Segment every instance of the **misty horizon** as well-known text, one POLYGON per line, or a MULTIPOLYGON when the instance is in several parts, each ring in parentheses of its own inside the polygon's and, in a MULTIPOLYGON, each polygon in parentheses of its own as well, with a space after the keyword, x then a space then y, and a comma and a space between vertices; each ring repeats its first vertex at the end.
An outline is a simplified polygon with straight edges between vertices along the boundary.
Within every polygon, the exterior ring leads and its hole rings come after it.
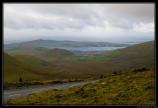
POLYGON ((9 44, 20 43, 34 41, 40 40, 43 41, 66 41, 79 42, 102 42, 115 43, 141 43, 149 41, 154 41, 155 39, 144 40, 140 40, 132 41, 133 40, 125 41, 95 41, 81 40, 83 41, 79 40, 69 40, 63 39, 65 40, 50 39, 44 39, 40 38, 38 39, 26 40, 20 41, 6 42, 7 43, 4 42, 5 45, 9 44))
POLYGON ((77 4, 37 4, 39 3, 33 4, 17 4, 5 3, 3 7, 4 7, 3 11, 4 15, 4 30, 3 28, 4 34, 3 39, 5 44, 29 41, 34 40, 40 39, 47 40, 57 40, 62 41, 66 40, 75 41, 81 41, 104 42, 119 42, 119 43, 131 41, 142 42, 154 40, 155 25, 154 18, 154 4, 150 3, 132 4, 77 4))

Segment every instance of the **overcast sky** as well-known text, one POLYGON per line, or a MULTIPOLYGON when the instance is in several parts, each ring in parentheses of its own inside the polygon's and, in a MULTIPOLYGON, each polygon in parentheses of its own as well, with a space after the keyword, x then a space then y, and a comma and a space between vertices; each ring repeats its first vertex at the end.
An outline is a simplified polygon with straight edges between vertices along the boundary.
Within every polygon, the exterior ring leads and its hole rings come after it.
POLYGON ((89 41, 95 41, 116 42, 137 41, 141 41, 154 40, 154 4, 95 4, 19 4, 9 4, 6 3, 2 6, 4 7, 3 11, 4 25, 4 41, 5 43, 25 41, 30 40, 41 39, 64 40, 89 41))

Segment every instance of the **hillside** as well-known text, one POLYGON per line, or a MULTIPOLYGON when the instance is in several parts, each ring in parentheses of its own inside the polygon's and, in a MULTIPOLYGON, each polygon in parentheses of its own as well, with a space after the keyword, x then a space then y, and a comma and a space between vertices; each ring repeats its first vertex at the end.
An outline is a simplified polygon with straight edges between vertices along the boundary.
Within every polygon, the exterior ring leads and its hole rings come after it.
POLYGON ((154 64, 155 58, 155 51, 154 53, 155 48, 154 45, 155 47, 154 41, 149 41, 151 42, 147 42, 131 46, 128 47, 123 49, 118 50, 117 54, 118 53, 119 53, 118 56, 110 60, 112 60, 116 62, 122 62, 127 63, 133 65, 141 66, 141 64, 148 66, 152 66, 154 64))
POLYGON ((26 79, 30 79, 31 77, 31 80, 33 76, 36 76, 31 72, 30 72, 27 70, 25 68, 21 63, 21 62, 18 61, 14 58, 5 53, 3 54, 4 62, 4 83, 7 82, 18 81, 19 77, 23 76, 24 75, 26 79))
POLYGON ((13 48, 9 49, 5 49, 5 52, 9 53, 7 54, 16 55, 25 55, 23 54, 27 55, 25 54, 29 55, 33 55, 35 53, 40 53, 38 52, 49 50, 47 48, 41 47, 36 47, 26 46, 22 47, 24 46, 20 46, 13 48))
MULTIPOLYGON (((122 49, 106 52, 101 52, 100 54, 86 55, 78 56, 69 51, 61 49, 53 49, 37 52, 39 53, 34 53, 34 55, 27 55, 27 53, 24 55, 14 55, 14 59, 15 59, 21 62, 17 64, 21 66, 15 67, 17 66, 11 66, 15 63, 13 59, 5 60, 7 62, 5 65, 7 72, 5 70, 5 73, 10 73, 14 70, 17 73, 22 71, 18 70, 22 68, 23 71, 26 71, 22 73, 31 73, 31 76, 27 78, 30 79, 36 79, 34 78, 41 79, 67 79, 88 78, 100 78, 100 76, 105 75, 103 76, 109 75, 115 72, 128 71, 129 69, 133 69, 143 67, 150 67, 154 68, 154 41, 151 42, 147 42, 140 44, 135 45, 122 49), (15 68, 13 67, 18 68, 18 69, 13 69, 15 68), (25 65, 25 69, 23 69, 24 67, 25 65)), ((8 74, 8 80, 12 79, 10 75, 8 74)), ((13 73, 11 74, 15 74, 12 76, 16 76, 16 75, 17 74, 13 73)), ((13 79, 16 81, 17 77, 13 79)))
POLYGON ((116 105, 154 105, 155 103, 155 89, 154 82, 155 78, 154 71, 149 69, 140 69, 133 71, 129 71, 125 73, 112 75, 108 76, 107 77, 102 79, 95 83, 91 84, 85 84, 87 85, 73 87, 69 89, 64 90, 54 89, 44 92, 40 93, 33 93, 27 96, 22 97, 17 99, 12 99, 8 100, 5 104, 14 105, 21 105, 19 104, 26 105, 31 105, 35 104, 44 105, 48 104, 49 105, 57 105, 55 104, 70 105, 68 104, 75 105, 116 105))
POLYGON ((155 64, 154 63, 155 56, 154 58, 154 41, 150 42, 147 42, 140 44, 135 45, 122 49, 106 52, 95 55, 82 56, 70 57, 63 59, 68 62, 62 62, 60 65, 59 62, 55 68, 57 68, 59 72, 67 73, 66 75, 76 76, 81 77, 100 77, 100 75, 108 75, 113 73, 117 71, 124 71, 135 68, 146 67, 150 67, 154 68, 155 64), (63 68, 60 68, 61 67, 63 68))
POLYGON ((40 60, 37 58, 35 58, 31 56, 22 55, 22 56, 13 57, 5 53, 3 54, 4 62, 4 83, 7 82, 18 82, 19 78, 22 77, 24 81, 33 80, 45 80, 58 78, 58 76, 61 76, 57 74, 51 66, 48 66, 48 63, 44 61, 40 60))
POLYGON ((115 63, 118 62, 116 63, 120 62, 123 63, 128 64, 135 67, 135 66, 139 67, 144 66, 152 66, 154 65, 155 57, 155 50, 154 52, 155 48, 154 41, 148 41, 150 42, 146 42, 144 43, 138 44, 124 48, 109 52, 105 52, 105 57, 106 57, 111 61, 115 63))
POLYGON ((47 51, 42 51, 38 53, 35 53, 35 56, 46 61, 51 61, 49 62, 55 61, 59 61, 63 59, 61 58, 64 58, 68 56, 72 56, 75 55, 71 52, 64 49, 54 48, 53 49, 45 50, 47 51))
POLYGON ((31 62, 31 66, 40 66, 47 67, 51 64, 50 63, 43 60, 33 55, 25 54, 21 54, 17 55, 13 55, 14 58, 19 61, 26 65, 30 65, 31 62))

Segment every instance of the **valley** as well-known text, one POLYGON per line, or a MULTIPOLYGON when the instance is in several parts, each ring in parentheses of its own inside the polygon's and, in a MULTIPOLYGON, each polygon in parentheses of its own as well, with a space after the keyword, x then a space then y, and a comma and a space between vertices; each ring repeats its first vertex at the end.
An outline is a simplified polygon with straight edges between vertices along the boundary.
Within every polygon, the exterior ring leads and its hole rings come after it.
POLYGON ((156 2, 140 3, 131 3, 125 2, 121 3, 115 2, 100 3, 95 2, 89 3, 74 3, 45 2, 41 3, 36 2, 30 3, 14 3, 2 2, 2 9, 3 28, 2 37, 2 99, 1 99, 3 106, 50 106, 106 106, 141 107, 156 107, 156 36, 156 19, 155 21, 156 2))
MULTIPOLYGON (((58 48, 48 48, 39 46, 37 47, 26 47, 27 45, 25 42, 25 47, 20 46, 15 48, 6 49, 3 56, 4 62, 4 88, 6 92, 6 90, 21 89, 31 89, 32 87, 45 86, 59 84, 68 84, 72 82, 76 83, 79 81, 90 81, 96 80, 103 81, 102 78, 109 78, 116 75, 116 77, 120 75, 129 75, 128 73, 132 72, 136 69, 141 69, 145 68, 144 73, 145 75, 146 69, 150 72, 154 72, 154 41, 151 41, 127 46, 124 48, 116 49, 104 51, 93 51, 93 53, 87 51, 87 52, 77 53, 69 50, 58 48), (20 76, 23 82, 19 82, 20 76)), ((25 103, 22 98, 18 98, 21 100, 19 104, 25 103)), ((14 103, 13 99, 12 101, 7 101, 7 103, 14 103)), ((65 103, 63 99, 61 102, 65 103)), ((88 99, 87 102, 91 102, 88 99)), ((46 104, 51 104, 49 103, 43 103, 46 104)), ((97 85, 98 87, 101 85, 97 85)), ((71 90, 71 88, 67 90, 71 90)), ((17 102, 19 101, 15 101, 15 103, 17 102)), ((101 101, 97 101, 102 103, 101 101)), ((74 102, 69 101, 72 103, 74 102)), ((144 80, 146 79, 141 79, 144 80)), ((100 83, 95 83, 98 84, 100 83)), ((132 104, 132 99, 131 102, 132 104)), ((84 103, 87 104, 89 103, 84 103)), ((113 104, 115 103, 110 103, 113 104)))
MULTIPOLYGON (((33 51, 29 51, 28 48, 19 49, 15 48, 16 52, 9 55, 7 53, 7 50, 4 54, 4 82, 16 82, 20 76, 23 77, 23 80, 43 80, 47 79, 49 80, 56 79, 54 80, 65 79, 73 79, 80 78, 78 79, 93 78, 98 78, 102 75, 107 75, 111 74, 115 71, 122 71, 127 70, 131 68, 145 67, 149 67, 153 66, 154 62, 154 43, 152 40, 151 42, 147 42, 140 44, 138 44, 124 48, 110 51, 103 51, 99 53, 95 54, 74 54, 73 52, 63 49, 56 48, 52 49, 48 49, 39 47, 35 48, 31 48, 29 49, 33 51), (28 52, 24 52, 24 50, 26 51, 28 52)), ((14 48, 10 50, 13 52, 14 48)))

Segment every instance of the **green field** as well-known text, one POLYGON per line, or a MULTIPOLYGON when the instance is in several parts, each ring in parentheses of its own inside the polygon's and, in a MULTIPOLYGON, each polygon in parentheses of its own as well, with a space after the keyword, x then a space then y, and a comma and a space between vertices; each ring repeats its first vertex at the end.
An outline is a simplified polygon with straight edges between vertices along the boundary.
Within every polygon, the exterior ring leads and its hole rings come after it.
POLYGON ((83 104, 94 105, 98 104, 101 105, 148 105, 154 105, 155 103, 155 90, 154 92, 155 87, 154 78, 155 78, 154 71, 153 69, 149 69, 144 68, 140 69, 137 69, 126 72, 113 74, 102 79, 95 83, 91 84, 87 84, 82 86, 78 86, 70 88, 71 89, 63 90, 53 89, 45 92, 39 93, 34 93, 27 96, 16 99, 12 99, 8 100, 5 104, 14 105, 18 105, 22 104, 24 105, 31 104, 29 105, 40 104, 38 105, 47 104, 62 104, 66 105, 71 104, 79 105, 83 104))

